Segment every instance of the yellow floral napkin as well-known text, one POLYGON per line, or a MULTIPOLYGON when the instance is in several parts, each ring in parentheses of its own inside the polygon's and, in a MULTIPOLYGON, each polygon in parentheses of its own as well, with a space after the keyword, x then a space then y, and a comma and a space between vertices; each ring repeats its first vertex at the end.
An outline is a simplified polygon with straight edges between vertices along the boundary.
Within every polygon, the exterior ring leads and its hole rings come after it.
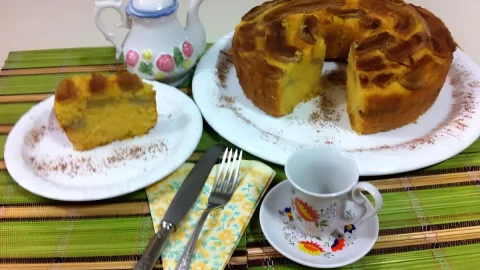
MULTIPOLYGON (((223 209, 211 212, 204 225, 194 251, 191 269, 224 269, 247 226, 259 201, 275 176, 275 171, 267 165, 257 161, 243 160, 241 166, 240 173, 241 181, 231 200, 223 209)), ((189 240, 201 215, 206 208, 208 200, 216 175, 217 170, 219 165, 215 165, 212 170, 200 195, 175 232, 171 234, 163 252, 161 256, 164 270, 173 270, 189 240)), ((176 171, 166 178, 146 189, 155 231, 158 232, 160 223, 170 203, 183 181, 194 166, 194 163, 186 163, 176 171)))

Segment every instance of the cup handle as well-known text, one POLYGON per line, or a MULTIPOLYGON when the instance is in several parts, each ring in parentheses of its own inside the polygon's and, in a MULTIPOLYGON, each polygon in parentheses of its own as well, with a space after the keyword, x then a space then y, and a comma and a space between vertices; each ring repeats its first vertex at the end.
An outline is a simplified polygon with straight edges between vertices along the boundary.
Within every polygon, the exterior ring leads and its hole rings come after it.
MULTIPOLYGON (((357 224, 362 222, 371 218, 379 212, 383 205, 383 199, 380 193, 376 187, 369 183, 362 182, 357 184, 349 194, 348 199, 355 203, 355 207, 357 211, 357 215, 353 219, 349 219, 342 215, 345 223, 344 225, 357 224), (373 211, 368 212, 367 208, 367 204, 371 204, 369 200, 361 192, 362 189, 367 191, 373 197, 375 202, 375 206, 373 211)), ((344 215, 347 209, 344 209, 344 215)))
POLYGON ((122 1, 106 0, 108 1, 96 1, 95 4, 94 15, 95 19, 95 23, 97 27, 102 33, 108 41, 109 41, 115 46, 116 50, 116 59, 119 59, 122 52, 122 48, 120 43, 115 39, 115 35, 107 29, 101 20, 101 14, 104 9, 108 8, 112 8, 116 10, 120 14, 121 20, 114 27, 120 27, 131 28, 131 24, 130 20, 127 15, 122 1))

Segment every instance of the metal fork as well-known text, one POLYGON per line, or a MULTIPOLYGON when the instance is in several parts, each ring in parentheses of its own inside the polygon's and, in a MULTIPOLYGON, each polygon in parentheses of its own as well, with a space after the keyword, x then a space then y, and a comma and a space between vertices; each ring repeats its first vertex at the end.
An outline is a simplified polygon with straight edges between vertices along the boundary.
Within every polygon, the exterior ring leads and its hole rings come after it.
POLYGON ((186 248, 183 252, 175 270, 188 270, 191 262, 194 249, 204 223, 209 215, 211 211, 218 209, 224 206, 229 202, 239 183, 239 173, 243 150, 240 150, 237 161, 237 149, 233 154, 233 149, 229 149, 227 148, 223 156, 222 161, 219 167, 214 185, 213 185, 211 193, 208 200, 208 205, 201 217, 190 239, 186 248))

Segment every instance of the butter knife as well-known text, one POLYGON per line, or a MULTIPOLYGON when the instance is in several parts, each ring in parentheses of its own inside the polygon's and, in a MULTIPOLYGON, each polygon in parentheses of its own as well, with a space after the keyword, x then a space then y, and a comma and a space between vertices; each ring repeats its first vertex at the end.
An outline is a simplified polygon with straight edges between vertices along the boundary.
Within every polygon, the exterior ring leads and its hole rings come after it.
POLYGON ((213 167, 224 152, 225 146, 218 144, 207 150, 187 176, 174 197, 161 223, 161 229, 151 240, 143 255, 135 266, 134 270, 152 270, 161 253, 167 242, 169 234, 175 231, 177 226, 183 219, 197 199, 200 192, 203 188, 208 177, 213 167))

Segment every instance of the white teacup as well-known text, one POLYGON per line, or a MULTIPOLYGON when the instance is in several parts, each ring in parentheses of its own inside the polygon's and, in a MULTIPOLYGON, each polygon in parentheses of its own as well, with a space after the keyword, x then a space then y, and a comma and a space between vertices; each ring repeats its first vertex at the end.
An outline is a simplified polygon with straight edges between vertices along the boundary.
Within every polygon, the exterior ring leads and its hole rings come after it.
POLYGON ((336 232, 343 233, 343 227, 353 224, 358 224, 376 215, 382 207, 384 201, 377 188, 368 183, 358 182, 359 178, 358 168, 354 160, 347 154, 339 150, 329 147, 317 147, 313 148, 304 148, 291 154, 287 160, 285 166, 286 175, 293 187, 291 195, 292 212, 295 225, 306 234, 316 237, 327 237, 336 232), (375 201, 375 207, 371 206, 369 212, 366 205, 372 205, 361 192, 363 189, 372 195, 375 201), (356 209, 354 217, 348 209, 352 208, 356 209), (349 202, 354 206, 346 208, 349 202))

